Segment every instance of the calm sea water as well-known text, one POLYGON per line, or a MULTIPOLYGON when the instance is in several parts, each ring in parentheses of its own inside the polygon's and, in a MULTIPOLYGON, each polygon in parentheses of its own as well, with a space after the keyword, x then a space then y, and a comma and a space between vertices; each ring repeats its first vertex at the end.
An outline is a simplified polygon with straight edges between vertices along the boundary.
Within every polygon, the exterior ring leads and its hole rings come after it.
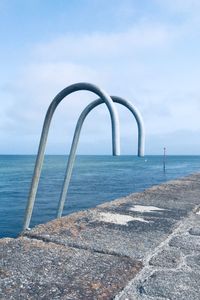
MULTIPOLYGON (((90 208, 102 203, 137 191, 141 191, 150 186, 196 172, 200 172, 200 156, 168 156, 166 164, 166 173, 163 172, 163 160, 162 156, 147 156, 144 158, 139 158, 135 156, 122 156, 118 157, 106 156, 77 156, 75 166, 64 211, 64 215, 80 210, 90 208)), ((21 231, 26 203, 35 161, 35 156, 13 156, 0 155, 0 237, 8 236, 13 237, 17 236, 21 231)), ((46 156, 32 219, 31 226, 51 220, 55 218, 60 192, 67 160, 66 156, 46 156)))

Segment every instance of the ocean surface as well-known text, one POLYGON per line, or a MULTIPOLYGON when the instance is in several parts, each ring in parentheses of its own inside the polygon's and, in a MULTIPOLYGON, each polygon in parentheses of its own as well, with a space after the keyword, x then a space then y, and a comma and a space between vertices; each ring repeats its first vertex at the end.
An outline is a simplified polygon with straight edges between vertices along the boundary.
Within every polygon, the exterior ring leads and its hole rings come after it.
MULTIPOLYGON (((163 171, 163 156, 146 156, 142 159, 135 156, 121 156, 117 157, 107 156, 77 156, 64 211, 64 215, 80 210, 90 208, 102 203, 134 192, 141 191, 148 187, 176 178, 200 171, 200 156, 167 156, 166 161, 166 172, 163 171)), ((30 155, 0 155, 0 237, 14 237, 18 235, 22 229, 23 219, 36 156, 30 155)), ((46 222, 55 218, 60 193, 67 161, 67 156, 46 155, 45 161, 40 182, 31 223, 31 227, 37 224, 46 222)))

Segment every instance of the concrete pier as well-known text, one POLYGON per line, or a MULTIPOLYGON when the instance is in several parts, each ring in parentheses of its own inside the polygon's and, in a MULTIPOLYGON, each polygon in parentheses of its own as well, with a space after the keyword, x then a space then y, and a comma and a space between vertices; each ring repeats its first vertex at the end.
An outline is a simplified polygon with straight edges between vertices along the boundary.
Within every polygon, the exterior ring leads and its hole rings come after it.
POLYGON ((126 300, 133 299, 144 300, 148 299, 193 300, 200 299, 200 207, 200 174, 195 174, 187 177, 150 188, 141 193, 136 193, 120 199, 100 205, 95 208, 73 214, 36 227, 16 239, 0 239, 0 299, 85 299, 105 299, 126 300))

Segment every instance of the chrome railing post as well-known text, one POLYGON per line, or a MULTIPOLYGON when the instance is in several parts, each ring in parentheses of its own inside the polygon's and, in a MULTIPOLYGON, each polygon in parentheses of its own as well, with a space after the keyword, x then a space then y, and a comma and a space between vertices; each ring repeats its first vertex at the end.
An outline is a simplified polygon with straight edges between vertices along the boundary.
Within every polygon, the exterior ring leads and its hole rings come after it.
POLYGON ((24 221, 23 230, 25 230, 29 228, 31 218, 38 186, 44 157, 44 154, 47 140, 49 129, 54 112, 59 103, 67 96, 72 93, 77 91, 84 90, 90 91, 94 93, 100 97, 106 104, 109 110, 111 116, 112 128, 112 135, 113 155, 120 155, 119 127, 119 121, 117 111, 112 100, 107 93, 96 86, 92 84, 82 82, 84 83, 77 83, 69 86, 62 90, 54 99, 51 103, 47 111, 44 122, 41 136, 40 141, 38 152, 35 165, 29 196, 25 213, 25 217, 24 221))

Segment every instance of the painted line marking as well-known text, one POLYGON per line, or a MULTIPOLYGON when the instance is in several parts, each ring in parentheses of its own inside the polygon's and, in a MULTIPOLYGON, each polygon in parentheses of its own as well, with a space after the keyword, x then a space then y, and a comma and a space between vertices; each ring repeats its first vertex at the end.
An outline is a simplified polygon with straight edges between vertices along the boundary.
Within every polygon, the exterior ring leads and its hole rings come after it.
POLYGON ((128 222, 133 221, 137 221, 146 223, 150 223, 150 221, 148 221, 140 217, 134 217, 126 215, 112 213, 106 212, 100 212, 98 215, 98 221, 102 221, 107 223, 111 223, 121 225, 128 225, 128 222))
POLYGON ((167 209, 165 209, 153 206, 145 206, 139 205, 135 205, 129 209, 130 211, 141 212, 150 212, 159 211, 163 211, 167 209))

